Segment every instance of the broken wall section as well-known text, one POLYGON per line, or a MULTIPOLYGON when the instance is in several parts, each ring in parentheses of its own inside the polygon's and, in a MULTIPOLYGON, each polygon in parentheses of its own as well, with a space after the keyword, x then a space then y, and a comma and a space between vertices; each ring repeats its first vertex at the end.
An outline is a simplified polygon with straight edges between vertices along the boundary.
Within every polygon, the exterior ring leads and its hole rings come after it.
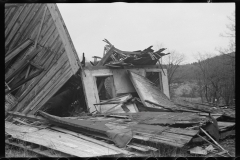
POLYGON ((90 112, 92 112, 97 111, 95 110, 101 111, 101 106, 97 106, 93 105, 96 104, 100 103, 102 99, 100 98, 99 94, 99 90, 100 84, 97 83, 97 79, 101 77, 112 77, 113 79, 113 83, 111 86, 114 92, 115 92, 111 98, 127 94, 137 94, 136 90, 131 81, 128 74, 128 70, 132 72, 136 73, 145 77, 149 72, 159 73, 159 78, 156 79, 160 79, 159 80, 158 84, 162 84, 158 87, 166 96, 166 97, 170 98, 169 93, 167 77, 167 71, 166 69, 162 69, 157 66, 143 66, 129 67, 122 69, 110 69, 106 67, 100 66, 102 67, 97 67, 91 66, 93 67, 85 67, 81 77, 83 82, 86 101, 90 112), (164 70, 165 74, 162 74, 164 70), (162 86, 167 86, 165 87, 160 87, 162 86), (86 76, 84 74, 85 72, 86 76))

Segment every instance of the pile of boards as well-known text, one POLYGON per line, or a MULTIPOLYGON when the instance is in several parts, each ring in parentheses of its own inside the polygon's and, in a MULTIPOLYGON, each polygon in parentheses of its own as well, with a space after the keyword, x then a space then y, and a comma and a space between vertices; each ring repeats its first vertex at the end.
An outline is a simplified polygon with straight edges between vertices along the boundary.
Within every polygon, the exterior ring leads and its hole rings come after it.
POLYGON ((100 66, 102 65, 107 66, 111 68, 120 68, 124 66, 146 65, 155 65, 158 61, 160 65, 159 59, 164 56, 169 54, 171 53, 161 53, 167 48, 162 48, 157 51, 155 51, 152 49, 150 49, 154 46, 151 46, 143 50, 134 51, 132 52, 126 51, 122 51, 113 46, 107 39, 102 40, 108 44, 104 47, 104 55, 106 51, 106 55, 102 58, 98 57, 96 57, 101 59, 101 61, 95 66, 100 66))

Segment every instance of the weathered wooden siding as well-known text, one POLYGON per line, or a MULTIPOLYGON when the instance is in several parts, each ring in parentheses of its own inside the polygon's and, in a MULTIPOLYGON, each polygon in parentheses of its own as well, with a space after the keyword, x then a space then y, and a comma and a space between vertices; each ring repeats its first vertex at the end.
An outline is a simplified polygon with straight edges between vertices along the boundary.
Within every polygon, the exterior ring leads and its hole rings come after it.
POLYGON ((10 110, 20 112, 27 114, 33 114, 65 84, 73 74, 77 72, 80 66, 80 62, 66 27, 58 9, 56 4, 48 4, 26 3, 28 4, 5 5, 5 81, 9 86, 11 88, 17 85, 21 81, 32 75, 40 70, 40 74, 20 86, 13 94, 18 101, 18 103, 12 106, 10 110))

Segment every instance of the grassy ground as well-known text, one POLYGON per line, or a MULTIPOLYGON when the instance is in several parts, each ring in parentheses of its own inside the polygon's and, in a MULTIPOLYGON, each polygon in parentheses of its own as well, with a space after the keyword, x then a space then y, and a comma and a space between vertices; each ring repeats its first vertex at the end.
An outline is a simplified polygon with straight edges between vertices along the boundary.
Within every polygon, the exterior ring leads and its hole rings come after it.
MULTIPOLYGON (((156 152, 152 152, 147 154, 143 153, 143 152, 139 154, 139 156, 144 157, 185 157, 199 157, 199 155, 189 154, 188 149, 186 148, 182 148, 182 149, 165 145, 157 144, 156 145, 151 147, 158 148, 158 151, 156 152)), ((39 157, 39 155, 33 153, 26 150, 6 145, 5 148, 5 157, 9 158, 16 157, 23 157, 27 158, 28 157, 39 157)), ((225 149, 228 150, 230 154, 234 157, 235 157, 235 138, 228 138, 221 142, 220 141, 220 145, 225 149)), ((204 157, 208 157, 208 154, 207 156, 204 157)))

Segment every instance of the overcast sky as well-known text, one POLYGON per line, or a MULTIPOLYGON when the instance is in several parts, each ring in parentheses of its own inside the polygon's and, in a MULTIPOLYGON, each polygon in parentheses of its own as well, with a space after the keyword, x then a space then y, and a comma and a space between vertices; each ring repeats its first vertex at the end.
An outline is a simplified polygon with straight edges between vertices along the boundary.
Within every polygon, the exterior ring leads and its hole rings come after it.
POLYGON ((57 4, 71 37, 80 59, 82 59, 82 53, 84 52, 87 59, 93 61, 92 56, 98 56, 102 57, 105 44, 102 40, 106 38, 108 40, 117 48, 124 51, 129 51, 142 50, 152 45, 154 50, 158 50, 157 46, 161 45, 170 51, 174 50, 185 55, 187 59, 184 61, 190 63, 196 61, 195 56, 198 52, 205 53, 205 52, 210 53, 217 54, 216 47, 226 47, 228 44, 228 39, 220 37, 220 33, 226 32, 226 24, 229 22, 227 16, 230 16, 235 10, 235 3, 192 3, 186 4, 174 3, 146 3, 142 4, 134 3, 117 3, 95 4, 72 4, 63 3, 61 4, 57 4))

